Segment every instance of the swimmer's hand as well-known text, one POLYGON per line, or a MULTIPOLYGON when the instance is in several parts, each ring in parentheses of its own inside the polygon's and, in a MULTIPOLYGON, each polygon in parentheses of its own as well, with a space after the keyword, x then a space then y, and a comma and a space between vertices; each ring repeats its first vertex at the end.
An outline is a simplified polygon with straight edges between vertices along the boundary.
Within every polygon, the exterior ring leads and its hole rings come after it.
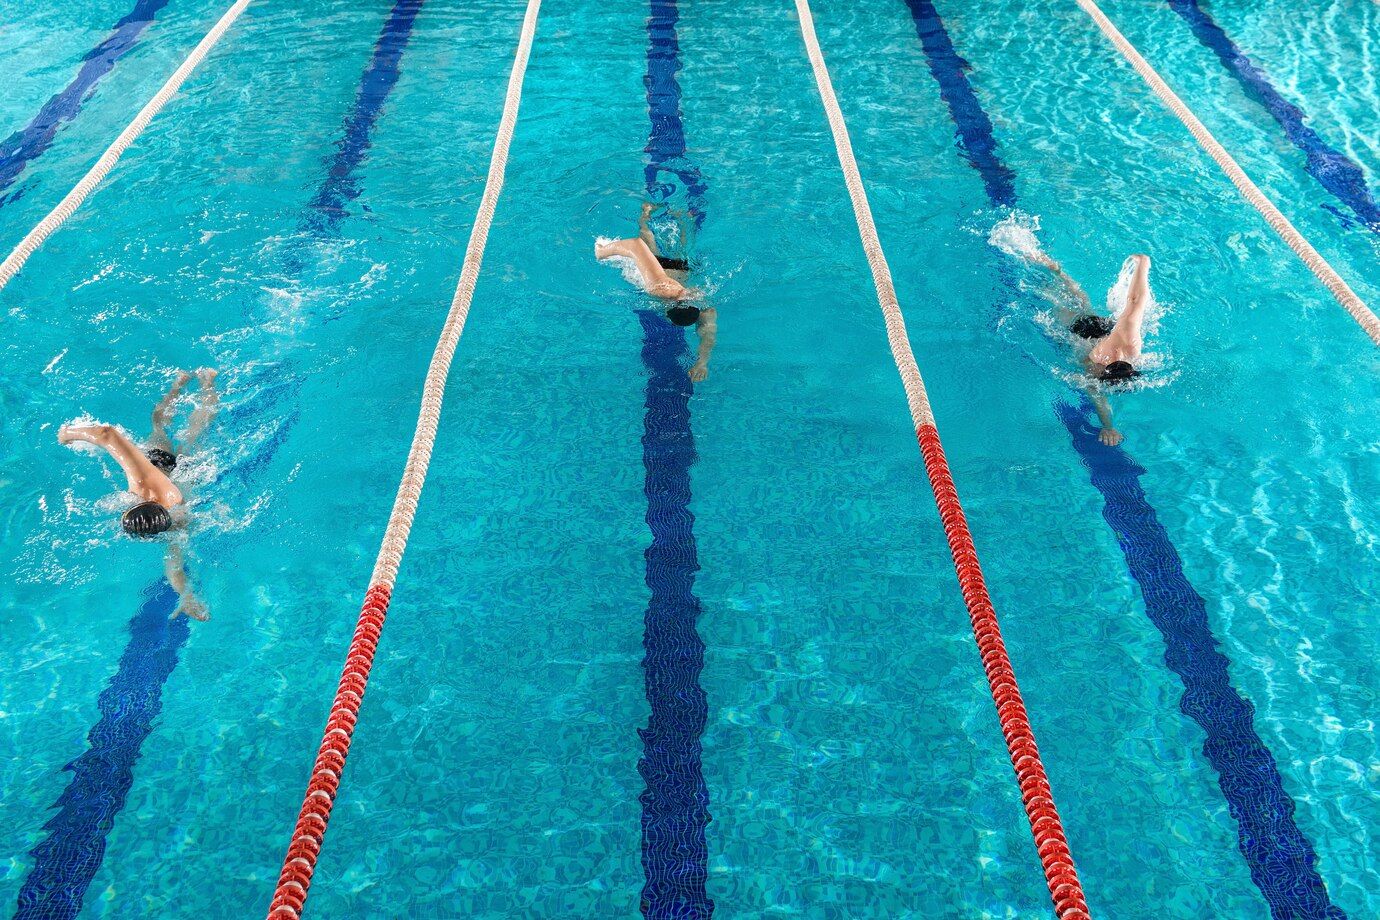
POLYGON ((708 375, 707 363, 703 361, 698 361, 689 370, 688 374, 691 381, 696 383, 704 381, 708 375))
POLYGON ((185 615, 193 619, 204 622, 211 618, 205 604, 195 597, 183 596, 180 601, 178 606, 170 616, 170 620, 174 620, 180 615, 185 615))
POLYGON ((1122 434, 1114 428, 1106 427, 1099 431, 1099 441, 1104 445, 1110 447, 1115 447, 1121 444, 1124 439, 1122 434))

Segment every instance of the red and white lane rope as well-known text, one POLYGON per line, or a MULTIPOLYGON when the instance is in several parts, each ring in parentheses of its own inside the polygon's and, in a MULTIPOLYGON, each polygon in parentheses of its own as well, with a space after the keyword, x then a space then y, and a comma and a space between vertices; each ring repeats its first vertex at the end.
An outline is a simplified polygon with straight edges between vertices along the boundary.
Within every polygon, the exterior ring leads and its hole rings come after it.
POLYGON ((32 229, 0 265, 0 289, 4 288, 41 244, 69 218, 104 178, 157 114, 177 92, 190 74, 202 62, 252 0, 237 0, 203 38, 183 62, 61 202, 32 229))
POLYGON ((414 437, 356 628, 292 838, 268 914, 269 920, 294 920, 301 915, 334 802, 375 653, 426 475, 437 431, 449 369, 469 311, 494 213, 499 199, 522 94, 523 81, 535 33, 541 0, 529 0, 509 81, 505 103, 492 154, 485 189, 470 236, 458 285, 425 379, 422 401, 414 437))
POLYGON ((1380 345, 1380 319, 1255 184, 1232 157, 1138 51, 1113 24, 1093 0, 1077 0, 1078 4, 1174 114, 1189 130, 1197 142, 1215 161, 1246 200, 1257 210, 1276 233, 1300 258, 1309 269, 1329 290, 1337 301, 1355 320, 1375 344, 1380 345))
POLYGON ((910 347, 904 321, 842 115, 816 35, 808 0, 795 0, 802 33, 833 137, 882 311, 893 356, 903 382, 920 447, 990 687, 1051 896, 1060 920, 1089 920, 1088 909, 1026 711, 987 590, 971 535, 946 461, 923 380, 910 347))

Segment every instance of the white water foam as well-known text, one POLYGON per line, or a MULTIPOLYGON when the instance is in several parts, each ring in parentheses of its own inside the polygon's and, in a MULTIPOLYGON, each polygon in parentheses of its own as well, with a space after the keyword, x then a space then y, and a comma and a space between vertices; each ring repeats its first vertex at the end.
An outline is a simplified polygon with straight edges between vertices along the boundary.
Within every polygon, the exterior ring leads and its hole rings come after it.
MULTIPOLYGON (((1136 363, 1142 374, 1134 380, 1108 388, 1081 370, 1073 370, 1063 364, 1046 365, 1052 375, 1072 387, 1101 389, 1114 394, 1166 386, 1178 378, 1179 371, 1163 372, 1169 361, 1164 352, 1145 349, 1136 363)), ((988 234, 988 242, 996 249, 1027 264, 1040 265, 1050 258, 1041 246, 1037 235, 1040 225, 1038 216, 1015 210, 999 221, 988 234)), ((1048 339, 1066 343, 1073 349, 1086 349, 1086 342, 1073 335, 1060 321, 1058 309, 1040 309, 1032 317, 1048 339)), ((1106 298, 1108 313, 1118 318, 1125 310, 1135 269, 1133 258, 1128 256, 1106 298)), ((1142 331, 1148 343, 1156 333, 1165 309, 1150 290, 1142 331)), ((1054 307, 1067 306, 1070 295, 1062 286, 1028 285, 1022 281, 1023 291, 1037 286, 1039 294, 1054 307)))

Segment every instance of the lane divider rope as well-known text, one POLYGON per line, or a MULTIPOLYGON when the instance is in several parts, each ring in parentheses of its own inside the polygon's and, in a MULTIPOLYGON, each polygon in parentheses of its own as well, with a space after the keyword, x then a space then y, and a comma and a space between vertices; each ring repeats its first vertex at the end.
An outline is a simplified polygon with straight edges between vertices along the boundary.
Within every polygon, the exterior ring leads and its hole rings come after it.
POLYGON ((323 841, 398 572, 423 487, 437 431, 449 369, 469 311, 491 225, 503 185, 510 145, 516 124, 526 69, 542 0, 529 0, 493 149, 486 184, 470 236, 458 285, 427 373, 414 437, 330 712, 323 737, 268 914, 269 920, 294 920, 301 916, 323 841))
POLYGON ((0 265, 0 291, 19 272, 27 260, 50 235, 63 225, 111 170, 125 152, 142 133, 157 114, 177 92, 190 74, 202 61, 246 8, 252 0, 237 0, 202 39, 183 62, 88 171, 49 214, 38 222, 0 265))
POLYGON ((1355 320, 1375 344, 1380 345, 1380 319, 1255 184, 1232 157, 1138 51, 1107 17, 1093 0, 1075 0, 1104 34, 1180 121, 1185 125, 1199 144, 1214 160, 1246 200, 1257 210, 1276 233, 1300 258, 1309 269, 1329 290, 1337 301, 1355 320))
POLYGON ((885 323, 893 356, 904 386, 924 462, 971 622, 1045 877, 1059 920, 1089 920, 1088 908, 1036 742, 982 574, 977 554, 946 460, 924 384, 909 343, 903 317, 851 145, 849 136, 817 38, 808 0, 795 0, 803 37, 829 123, 885 323))

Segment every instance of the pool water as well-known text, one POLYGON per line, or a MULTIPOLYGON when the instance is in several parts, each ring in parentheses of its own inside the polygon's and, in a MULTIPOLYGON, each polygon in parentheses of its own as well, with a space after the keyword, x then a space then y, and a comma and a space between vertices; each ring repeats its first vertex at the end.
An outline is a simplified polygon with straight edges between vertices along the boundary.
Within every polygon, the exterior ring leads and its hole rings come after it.
MULTIPOLYGON (((308 905, 312 917, 1049 917, 1052 911, 911 426, 792 2, 545 0, 506 177, 424 493, 308 905), (693 347, 592 251, 596 236, 631 235, 648 194, 699 220, 690 254, 720 327, 707 382, 677 376, 693 347)), ((1380 530, 1380 355, 1072 3, 817 0, 814 15, 936 415, 1094 917, 1363 918, 1380 914, 1380 751, 1376 739, 1380 530), (1155 364, 1134 391, 1113 398, 1122 449, 1099 448, 1039 276, 989 242, 1002 221, 1030 228, 1100 305, 1131 252, 1153 256, 1155 364), (974 151, 984 117, 994 148, 974 151)), ((514 2, 257 0, 95 193, 0 295, 0 550, 5 679, 0 682, 0 885, 19 917, 251 916, 266 911, 415 424, 422 380, 456 281, 484 180, 525 4, 514 2), (171 622, 162 546, 119 535, 118 469, 56 443, 63 422, 98 417, 141 437, 176 368, 219 367, 223 409, 179 478, 194 497, 189 571, 212 619, 171 622)), ((0 6, 0 140, 27 127, 136 5, 152 18, 0 197, 0 245, 7 250, 57 201, 224 10, 204 0, 61 2, 0 6)), ((1309 157, 1171 3, 1109 0, 1102 7, 1364 300, 1380 304, 1378 235, 1308 171, 1309 157)), ((1374 3, 1197 2, 1321 137, 1380 191, 1374 3)))

